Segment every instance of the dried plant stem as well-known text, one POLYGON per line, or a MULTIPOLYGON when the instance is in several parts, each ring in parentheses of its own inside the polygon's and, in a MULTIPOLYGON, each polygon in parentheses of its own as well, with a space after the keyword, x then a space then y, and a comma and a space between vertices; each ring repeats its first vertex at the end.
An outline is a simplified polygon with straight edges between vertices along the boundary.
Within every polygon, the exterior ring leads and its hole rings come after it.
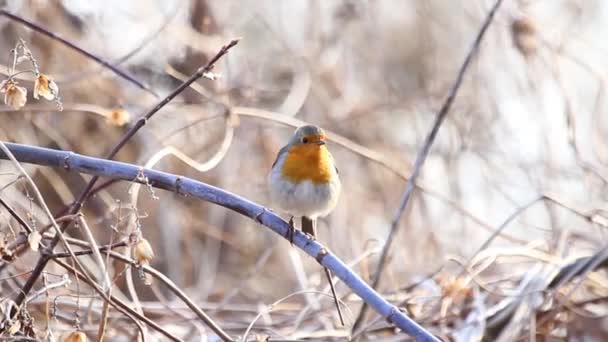
POLYGON ((183 340, 175 336, 171 333, 159 326, 157 323, 133 310, 129 305, 112 296, 106 296, 102 289, 89 277, 74 268, 67 263, 57 259, 53 259, 54 262, 72 273, 90 286, 98 293, 107 301, 115 308, 129 318, 138 326, 141 336, 143 336, 143 328, 139 321, 142 321, 168 338, 173 341, 179 342, 183 342, 183 340))
POLYGON ((71 281, 67 275, 68 274, 64 274, 61 280, 57 282, 48 284, 41 288, 33 294, 29 295, 25 301, 27 303, 28 303, 36 298, 52 289, 62 287, 69 285, 71 281))
MULTIPOLYGON (((107 250, 109 249, 103 249, 108 251, 108 255, 114 259, 119 260, 133 267, 140 267, 144 272, 149 274, 162 283, 187 305, 200 319, 211 325, 215 324, 198 305, 191 300, 180 288, 161 272, 147 265, 140 265, 134 260, 123 255, 123 254, 107 250)), ((85 247, 92 247, 92 245, 86 242, 71 238, 67 239, 73 244, 85 247)), ((61 254, 56 254, 52 257, 56 258, 68 256, 66 252, 61 254)), ((89 254, 93 253, 92 249, 85 251, 80 251, 76 253, 89 254)), ((220 329, 218 325, 215 329, 220 329)))
MULTIPOLYGON (((99 267, 99 273, 100 271, 99 279, 103 280, 102 287, 108 297, 110 297, 112 292, 112 282, 106 268, 106 264, 100 253, 100 249, 83 215, 79 215, 79 223, 85 234, 84 234, 91 247, 92 253, 99 267)), ((109 308, 109 301, 104 301, 103 311, 98 330, 97 341, 100 342, 104 339, 107 322, 107 316, 109 308)))
POLYGON ((490 235, 478 249, 469 257, 467 262, 464 266, 463 270, 459 273, 458 278, 466 273, 471 261, 475 259, 479 253, 488 248, 489 246, 504 229, 516 218, 526 210, 530 208, 533 205, 545 199, 545 196, 541 195, 536 197, 532 200, 525 204, 519 207, 503 221, 503 223, 496 229, 494 233, 490 235))
POLYGON ((260 311, 256 316, 250 323, 244 333, 240 341, 246 342, 250 332, 255 324, 262 316, 271 312, 275 307, 284 302, 296 296, 304 295, 313 294, 330 297, 330 296, 322 292, 314 291, 299 291, 287 295, 281 298, 269 305, 263 310, 260 311))
MULTIPOLYGON (((41 193, 36 185, 17 160, 8 149, 4 143, 0 140, 0 149, 9 159, 13 161, 14 165, 27 180, 32 188, 37 200, 44 211, 49 217, 52 226, 55 230, 56 236, 53 241, 61 240, 72 259, 74 264, 73 268, 76 273, 78 268, 87 282, 92 285, 95 290, 99 292, 106 301, 111 301, 110 297, 105 293, 103 289, 97 287, 94 281, 86 271, 83 265, 81 264, 59 226, 50 211, 41 193)), ((20 291, 14 303, 19 303, 16 307, 23 303, 27 303, 28 298, 25 291, 20 291)), ((40 265, 43 265, 42 270, 46 265, 49 259, 50 260, 49 256, 44 254, 39 259, 36 268, 40 265)), ((105 272, 105 268, 102 259, 100 267, 104 272, 105 277, 104 282, 109 282, 109 278, 105 272)), ((94 239, 89 229, 87 236, 93 241, 91 245, 96 246, 94 239)), ((35 281, 33 276, 27 279, 33 285, 35 281)), ((43 252, 52 251, 53 247, 50 247, 43 252)), ((15 310, 12 315, 16 314, 18 310, 15 310)), ((97 256, 99 252, 96 247, 97 256)), ((81 220, 86 225, 86 221, 81 220)))
MULTIPOLYGON (((56 245, 60 238, 64 244, 66 249, 70 250, 70 247, 63 236, 62 231, 53 216, 37 186, 8 148, 1 140, 0 142, 0 149, 7 158, 13 162, 14 166, 19 172, 29 183, 33 191, 37 201, 45 213, 50 218, 51 226, 55 229, 56 235, 55 243, 56 245)), ((19 307, 25 300, 34 283, 40 275, 47 261, 41 262, 43 260, 48 260, 43 254, 39 259, 34 270, 22 290, 18 294, 15 300, 16 307, 19 307)))
MULTIPOLYGON (((378 286, 389 255, 391 245, 395 238, 400 226, 399 223, 403 213, 406 209, 415 188, 418 177, 432 145, 441 126, 451 107, 463 81, 465 74, 478 50, 482 40, 503 0, 496 0, 493 6, 488 13, 466 57, 457 74, 456 79, 451 87, 445 100, 436 117, 430 132, 428 133, 415 161, 412 174, 407 182, 397 210, 392 221, 390 231, 380 257, 377 269, 373 277, 372 286, 375 290, 378 286)), ((356 331, 364 320, 367 309, 366 303, 364 303, 352 328, 352 332, 356 331)))

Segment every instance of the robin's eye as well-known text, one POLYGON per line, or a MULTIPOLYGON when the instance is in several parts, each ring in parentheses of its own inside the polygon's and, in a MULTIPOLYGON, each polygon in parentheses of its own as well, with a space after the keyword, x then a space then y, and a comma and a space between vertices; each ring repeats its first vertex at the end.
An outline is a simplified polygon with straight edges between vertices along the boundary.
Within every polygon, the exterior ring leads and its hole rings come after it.
POLYGON ((302 143, 306 143, 305 144, 309 142, 309 139, 305 137, 303 138, 302 139, 302 143))

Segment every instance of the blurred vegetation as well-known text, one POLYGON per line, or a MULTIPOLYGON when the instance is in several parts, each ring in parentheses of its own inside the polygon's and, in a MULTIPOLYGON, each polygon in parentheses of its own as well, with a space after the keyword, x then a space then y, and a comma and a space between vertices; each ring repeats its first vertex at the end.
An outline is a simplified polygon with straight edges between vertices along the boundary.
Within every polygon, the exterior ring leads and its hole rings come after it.
MULTIPOLYGON (((29 89, 28 102, 20 109, 0 105, 0 138, 4 140, 104 157, 133 123, 234 36, 243 39, 214 69, 217 80, 202 79, 162 109, 121 151, 116 159, 144 165, 166 152, 152 167, 195 178, 269 206, 265 180, 276 153, 293 131, 294 119, 322 126, 347 144, 329 143, 338 165, 344 189, 337 209, 319 224, 319 239, 366 280, 371 280, 413 161, 491 4, 487 1, 347 1, 159 1, 0 1, 0 6, 34 22, 123 69, 153 90, 145 91, 79 53, 16 22, 0 16, 0 73, 8 76, 13 60, 9 52, 22 38, 42 71, 58 84, 63 110, 52 102, 31 99, 34 77, 18 75, 19 85, 29 89)), ((379 290, 413 318, 445 340, 478 340, 484 331, 487 340, 608 341, 606 257, 608 157, 605 84, 607 65, 608 3, 600 0, 520 1, 505 1, 488 32, 426 162, 413 201, 404 215, 379 290), (579 272, 563 273, 564 267, 578 260, 579 272), (578 258, 594 256, 594 264, 578 258)), ((314 293, 290 298, 269 310, 268 305, 296 291, 309 290, 328 291, 322 270, 315 261, 305 259, 282 238, 233 212, 173 194, 116 182, 88 200, 83 212, 100 246, 140 229, 155 252, 151 264, 169 277, 233 335, 242 334, 257 315, 264 312, 252 330, 261 337, 322 340, 343 339, 352 332, 339 326, 331 298, 314 293)), ((154 281, 150 287, 134 273, 132 290, 123 264, 115 264, 108 271, 116 284, 113 295, 130 300, 135 291, 146 315, 187 340, 197 340, 206 328, 165 289, 154 281)), ((84 285, 73 282, 68 288, 49 291, 28 304, 41 339, 46 328, 45 306, 50 300, 55 310, 49 324, 57 335, 74 331, 76 317, 83 332, 95 337, 102 300, 84 285)), ((24 164, 55 214, 73 202, 89 178, 65 171, 24 164)), ((0 196, 36 226, 49 223, 9 161, 0 161, 0 196)), ((2 313, 26 279, 39 254, 30 251, 0 269, 2 313)), ((355 332, 361 339, 394 341, 408 339, 370 313, 362 331, 355 332)), ((107 339, 123 342, 136 335, 135 330, 119 313, 111 313, 107 339)), ((356 318, 361 302, 339 281, 336 287, 346 303, 349 323, 356 318)), ((10 243, 18 226, 7 212, 0 209, 0 234, 10 243)), ((49 281, 60 281, 65 269, 48 267, 49 281)), ((74 228, 67 234, 82 238, 82 232, 74 228)))

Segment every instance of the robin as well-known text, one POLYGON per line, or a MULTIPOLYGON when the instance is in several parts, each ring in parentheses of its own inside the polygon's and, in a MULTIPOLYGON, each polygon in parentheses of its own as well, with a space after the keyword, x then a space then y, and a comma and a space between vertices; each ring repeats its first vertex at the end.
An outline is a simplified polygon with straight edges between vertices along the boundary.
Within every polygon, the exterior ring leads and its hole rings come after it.
MULTIPOLYGON (((341 189, 341 185, 337 169, 333 158, 326 145, 326 136, 324 131, 317 126, 307 125, 298 128, 289 141, 278 153, 269 176, 270 195, 272 202, 284 211, 292 215, 289 222, 291 226, 289 240, 293 243, 294 226, 293 217, 301 217, 301 230, 312 239, 316 239, 316 220, 327 215, 336 207, 341 189)), ((343 319, 329 270, 325 268, 341 323, 344 325, 343 319)))

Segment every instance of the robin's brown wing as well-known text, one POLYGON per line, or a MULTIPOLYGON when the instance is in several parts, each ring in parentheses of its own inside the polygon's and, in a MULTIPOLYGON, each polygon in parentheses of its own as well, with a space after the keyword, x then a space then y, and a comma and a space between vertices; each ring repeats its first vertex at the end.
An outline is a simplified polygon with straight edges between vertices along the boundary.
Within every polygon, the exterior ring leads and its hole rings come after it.
POLYGON ((329 155, 331 159, 332 163, 334 166, 336 173, 337 174, 339 175, 339 168, 338 170, 334 157, 333 159, 333 155, 330 153, 329 155))
POLYGON ((288 146, 287 145, 282 148, 281 148, 277 154, 277 156, 274 161, 271 167, 271 168, 275 168, 274 167, 278 161, 279 157, 288 150, 288 146))

